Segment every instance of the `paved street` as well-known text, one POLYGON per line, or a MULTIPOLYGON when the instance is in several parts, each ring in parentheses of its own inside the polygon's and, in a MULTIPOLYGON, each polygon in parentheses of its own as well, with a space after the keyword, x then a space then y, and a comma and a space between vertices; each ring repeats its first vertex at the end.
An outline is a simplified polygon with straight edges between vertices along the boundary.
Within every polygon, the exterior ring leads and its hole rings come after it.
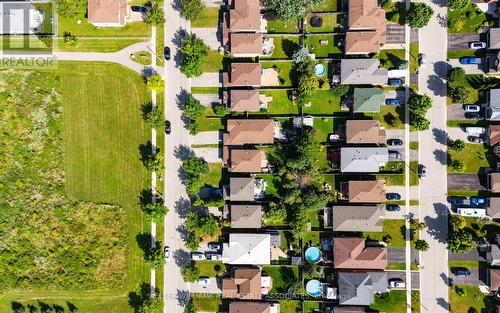
POLYGON ((425 54, 427 59, 427 66, 420 71, 420 92, 429 95, 434 102, 426 117, 430 120, 430 129, 420 133, 420 151, 421 163, 427 167, 427 179, 420 184, 420 216, 429 228, 421 232, 421 238, 427 241, 430 246, 429 251, 422 253, 421 260, 422 269, 420 273, 421 293, 421 312, 443 313, 449 311, 448 287, 442 276, 448 277, 448 252, 446 248, 446 240, 448 229, 447 217, 448 211, 446 199, 447 187, 446 152, 446 127, 447 113, 446 92, 447 58, 447 29, 445 24, 440 21, 447 16, 446 0, 426 1, 434 11, 434 15, 427 26, 420 30, 420 52, 425 54))
MULTIPOLYGON (((189 298, 189 287, 184 281, 181 275, 181 269, 189 260, 189 252, 185 249, 182 237, 182 229, 178 228, 182 225, 186 207, 190 205, 184 188, 179 179, 179 171, 183 157, 189 153, 189 135, 181 116, 181 111, 178 104, 179 96, 183 91, 190 90, 190 82, 180 71, 175 62, 166 62, 164 74, 166 78, 165 87, 165 116, 171 123, 171 133, 166 140, 164 152, 165 166, 165 205, 169 208, 164 225, 164 243, 170 246, 172 259, 164 265, 164 284, 163 288, 164 306, 164 312, 173 313, 182 313, 189 298)), ((165 39, 165 44, 170 46, 172 55, 178 55, 178 33, 189 32, 189 25, 174 8, 174 0, 165 0, 164 9, 166 20, 164 33, 165 39)))

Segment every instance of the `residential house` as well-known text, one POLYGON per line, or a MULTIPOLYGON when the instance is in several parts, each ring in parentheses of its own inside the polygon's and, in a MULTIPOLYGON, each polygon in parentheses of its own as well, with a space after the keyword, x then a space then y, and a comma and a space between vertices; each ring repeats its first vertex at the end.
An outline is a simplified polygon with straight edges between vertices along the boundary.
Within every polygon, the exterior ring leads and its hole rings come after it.
POLYGON ((224 298, 251 299, 255 300, 263 298, 261 296, 268 293, 272 284, 272 277, 265 277, 261 276, 261 269, 253 267, 238 267, 232 269, 229 277, 225 277, 222 282, 222 297, 224 298))
POLYGON ((255 201, 256 193, 255 179, 252 177, 230 177, 229 185, 224 190, 224 199, 232 201, 255 201))
POLYGON ((229 48, 230 52, 233 57, 256 57, 262 54, 263 48, 263 35, 256 33, 229 33, 229 48))
POLYGON ((230 66, 229 72, 223 73, 223 87, 259 87, 261 84, 262 67, 260 63, 232 63, 230 66))
POLYGON ((385 211, 381 205, 373 205, 369 206, 334 206, 326 210, 327 214, 331 216, 331 218, 326 217, 332 223, 326 226, 332 226, 333 231, 347 231, 351 232, 358 231, 367 231, 380 232, 383 228, 382 218, 385 217, 385 211))
POLYGON ((496 124, 498 125, 489 125, 488 130, 489 146, 493 147, 494 151, 497 156, 500 156, 500 124, 496 124))
POLYGON ((493 219, 500 219, 500 197, 490 197, 489 200, 489 205, 488 203, 486 214, 493 219))
POLYGON ((348 23, 349 28, 346 34, 346 38, 345 51, 346 55, 378 53, 380 50, 381 45, 386 43, 386 24, 385 11, 379 7, 377 0, 349 0, 348 3, 349 6, 348 23))
POLYGON ((487 279, 489 287, 491 292, 497 295, 500 295, 500 269, 498 268, 489 268, 487 274, 487 279))
POLYGON ((262 224, 262 220, 263 214, 262 206, 258 205, 238 205, 233 204, 229 205, 224 205, 224 216, 229 219, 231 224, 231 228, 239 228, 243 229, 248 228, 256 229, 261 228, 262 224))
POLYGON ((234 145, 257 144, 270 144, 274 143, 274 121, 270 119, 229 119, 227 122, 227 131, 223 135, 223 141, 224 145, 234 145))
POLYGON ((129 14, 128 9, 129 11, 128 5, 126 0, 88 0, 87 5, 87 14, 89 23, 90 23, 97 27, 121 27, 125 25, 127 18, 129 14))
POLYGON ((489 96, 489 102, 488 106, 485 111, 485 117, 487 120, 494 121, 500 121, 500 89, 490 89, 489 96))
MULTIPOLYGON (((27 34, 31 35, 35 34, 44 33, 47 31, 46 27, 50 22, 51 13, 52 6, 48 6, 44 7, 39 5, 34 1, 0 1, 0 35, 20 35, 27 34)), ((7 47, 9 40, 5 40, 3 44, 7 47)))
POLYGON ((280 305, 277 303, 265 302, 243 301, 234 301, 229 304, 229 313, 280 313, 280 305))
MULTIPOLYGON (((381 127, 379 121, 375 120, 348 120, 346 123, 346 143, 351 144, 384 144, 386 140, 386 132, 385 128, 381 127)), ((380 104, 378 107, 380 108, 380 104)))
POLYGON ((237 173, 258 173, 263 172, 263 170, 267 168, 268 162, 266 154, 263 150, 251 149, 224 149, 224 158, 225 162, 228 166, 230 172, 237 173))
POLYGON ((490 173, 488 177, 489 179, 489 189, 493 192, 500 192, 500 173, 490 173))
POLYGON ((387 69, 380 68, 380 61, 376 59, 341 59, 341 84, 346 85, 383 85, 387 84, 388 78, 388 73, 387 69))
POLYGON ((373 303, 375 293, 380 293, 387 292, 388 286, 387 272, 368 272, 358 273, 340 272, 338 275, 339 297, 338 295, 340 305, 363 305, 367 306, 373 303))
POLYGON ((232 112, 256 112, 260 110, 260 98, 259 91, 256 89, 231 89, 224 92, 223 95, 223 101, 228 110, 232 112))
POLYGON ((354 148, 346 147, 342 147, 341 150, 340 163, 341 171, 345 173, 351 172, 354 173, 375 173, 379 172, 381 166, 385 166, 388 161, 388 148, 368 147, 352 147, 354 148))
POLYGON ((270 264, 271 258, 271 234, 257 234, 231 233, 229 236, 229 243, 223 243, 222 259, 223 263, 233 265, 263 265, 270 264))
POLYGON ((366 247, 364 238, 347 237, 343 238, 338 237, 333 240, 334 269, 350 269, 354 270, 359 269, 384 270, 387 266, 387 248, 383 247, 366 247))
POLYGON ((386 200, 385 181, 376 180, 374 181, 350 181, 346 183, 341 183, 339 195, 339 198, 348 200, 351 203, 381 203, 386 200))
POLYGON ((486 254, 486 261, 492 266, 500 266, 500 249, 498 245, 491 245, 491 251, 488 251, 486 254))
POLYGON ((354 88, 354 94, 353 113, 380 113, 380 106, 385 102, 385 97, 383 89, 379 88, 354 88))
POLYGON ((260 31, 260 2, 251 0, 230 0, 229 3, 230 11, 223 14, 222 28, 223 38, 223 43, 225 46, 228 42, 230 37, 230 33, 236 33, 241 32, 254 33, 260 31))

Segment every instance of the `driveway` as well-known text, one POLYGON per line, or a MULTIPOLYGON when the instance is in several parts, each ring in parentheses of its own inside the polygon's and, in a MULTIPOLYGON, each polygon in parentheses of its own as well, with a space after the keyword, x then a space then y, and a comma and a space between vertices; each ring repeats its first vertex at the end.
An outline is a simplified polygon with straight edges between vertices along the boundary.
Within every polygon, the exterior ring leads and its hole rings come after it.
POLYGON ((197 148, 193 149, 196 156, 203 158, 206 162, 211 163, 221 163, 222 161, 222 149, 216 148, 197 148))
POLYGON ((222 136, 220 132, 218 131, 209 131, 207 132, 201 132, 195 135, 190 135, 189 137, 191 145, 201 145, 214 144, 218 144, 222 141, 222 136))
MULTIPOLYGON (((388 263, 405 263, 405 248, 389 247, 388 250, 388 263)), ((411 263, 420 263, 419 253, 416 249, 411 249, 411 263)))
POLYGON ((221 87, 222 85, 222 74, 218 73, 203 73, 201 76, 192 78, 191 81, 192 87, 221 87))
POLYGON ((221 104, 221 100, 218 94, 194 94, 193 96, 200 101, 200 102, 203 106, 210 107, 215 106, 221 104))
POLYGON ((208 286, 203 286, 197 283, 198 282, 190 283, 190 291, 193 293, 204 293, 217 294, 221 294, 222 292, 222 283, 220 279, 218 278, 211 277, 210 279, 209 277, 210 284, 209 282, 208 286))
MULTIPOLYGON (((403 280, 406 284, 406 278, 405 271, 397 271, 390 270, 386 271, 388 279, 389 280, 397 278, 403 280)), ((419 271, 412 271, 411 274, 411 285, 412 289, 419 289, 420 287, 419 271)))
MULTIPOLYGON (((389 192, 393 193, 397 193, 401 195, 403 201, 404 199, 405 201, 405 186, 387 186, 386 188, 386 192, 389 193, 389 192)), ((419 187, 417 186, 410 186, 410 198, 415 200, 418 199, 419 193, 419 187)))
POLYGON ((481 64, 466 64, 468 65, 460 64, 460 63, 458 59, 450 59, 448 62, 450 66, 455 67, 459 67, 463 68, 466 74, 484 74, 484 72, 482 69, 481 64))
POLYGON ((448 190, 486 190, 485 185, 486 187, 486 174, 448 174, 448 190))
POLYGON ((388 24, 386 28, 387 37, 386 38, 386 43, 389 44, 404 44, 405 42, 405 27, 404 25, 394 24, 388 24))
POLYGON ((464 115, 465 111, 464 110, 463 105, 459 104, 453 104, 449 106, 448 107, 448 120, 466 120, 465 116, 464 115))
POLYGON ((459 139, 463 140, 467 142, 467 137, 470 135, 464 131, 461 127, 448 127, 447 130, 447 135, 450 140, 455 140, 459 139))
POLYGON ((218 28, 213 27, 215 28, 192 28, 192 33, 194 33, 197 37, 202 39, 206 45, 210 47, 211 50, 217 50, 220 48, 222 40, 222 36, 218 28))
POLYGON ((448 34, 448 50, 469 50, 469 43, 472 42, 476 41, 480 41, 480 36, 479 34, 471 33, 460 33, 458 34, 448 34))

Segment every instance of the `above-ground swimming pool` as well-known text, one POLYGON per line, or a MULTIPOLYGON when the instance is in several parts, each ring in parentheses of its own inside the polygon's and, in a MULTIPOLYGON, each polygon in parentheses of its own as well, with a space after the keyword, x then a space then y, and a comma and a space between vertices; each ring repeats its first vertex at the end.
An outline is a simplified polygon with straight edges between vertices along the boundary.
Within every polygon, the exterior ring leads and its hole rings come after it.
POLYGON ((326 70, 325 66, 322 64, 316 64, 314 67, 315 74, 319 77, 323 76, 325 74, 326 70))
POLYGON ((322 285, 320 281, 313 279, 315 280, 310 280, 306 285, 306 291, 308 295, 313 297, 317 297, 321 296, 323 292, 322 289, 322 285))
POLYGON ((313 247, 309 247, 305 252, 305 257, 307 261, 313 264, 314 264, 318 263, 321 259, 321 251, 318 247, 312 246, 313 247))

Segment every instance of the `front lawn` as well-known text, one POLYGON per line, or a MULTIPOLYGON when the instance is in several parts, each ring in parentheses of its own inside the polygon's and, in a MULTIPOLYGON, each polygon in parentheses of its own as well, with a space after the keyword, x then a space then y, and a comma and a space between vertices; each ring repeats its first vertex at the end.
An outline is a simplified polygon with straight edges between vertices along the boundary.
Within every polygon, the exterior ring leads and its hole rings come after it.
POLYGON ((465 290, 465 295, 460 296, 454 291, 454 287, 450 287, 449 289, 450 311, 463 313, 467 313, 471 307, 475 308, 479 312, 494 312, 495 308, 495 296, 488 294, 482 294, 477 286, 472 286, 458 285, 465 290))
POLYGON ((340 101, 340 97, 336 96, 329 90, 316 90, 313 94, 311 101, 311 106, 304 106, 302 110, 304 114, 321 115, 330 115, 336 113, 341 112, 340 101))
POLYGON ((294 115, 298 114, 298 109, 297 105, 293 104, 288 95, 291 91, 283 90, 264 90, 259 93, 271 97, 272 97, 272 101, 268 105, 268 110, 264 113, 272 115, 289 114, 294 114, 294 115))
POLYGON ((302 311, 301 301, 295 300, 281 300, 279 301, 280 309, 280 313, 301 313, 302 311))
POLYGON ((272 277, 272 283, 273 287, 269 293, 286 293, 291 285, 298 281, 299 277, 298 272, 298 266, 263 266, 262 269, 263 274, 265 273, 271 277, 272 277))
POLYGON ((311 24, 311 19, 317 15, 312 14, 308 16, 307 21, 308 23, 306 27, 306 31, 314 33, 323 33, 334 32, 334 29, 339 26, 338 20, 337 19, 338 15, 336 14, 331 14, 319 15, 318 17, 322 19, 322 25, 319 27, 313 27, 311 24))
POLYGON ((205 186, 210 187, 220 187, 221 181, 223 176, 223 172, 222 163, 208 163, 209 168, 209 172, 203 175, 202 174, 202 179, 205 184, 205 186))
POLYGON ((142 22, 131 22, 122 27, 96 27, 88 22, 87 18, 83 14, 70 18, 58 16, 58 36, 63 36, 64 32, 68 32, 78 37, 151 37, 151 27, 142 22), (81 24, 77 24, 77 20, 81 20, 81 24))
POLYGON ((280 82, 279 86, 286 87, 291 87, 296 80, 296 74, 294 68, 294 62, 269 62, 261 61, 262 68, 272 68, 279 72, 278 74, 280 82))
POLYGON ((200 132, 209 131, 217 131, 225 129, 222 118, 210 117, 202 117, 198 119, 199 125, 199 127, 198 131, 200 132))
POLYGON ((307 35, 307 36, 304 42, 308 48, 310 52, 314 54, 318 57, 341 58, 343 55, 343 51, 340 39, 343 37, 340 35, 332 35, 307 35))
POLYGON ((364 113, 365 116, 370 117, 375 120, 379 120, 382 126, 388 129, 404 129, 405 116, 404 107, 403 105, 397 106, 381 105, 379 113, 364 113))
POLYGON ((111 38, 107 39, 97 38, 93 39, 87 38, 79 38, 78 41, 77 46, 73 47, 69 47, 65 45, 62 38, 59 38, 57 45, 57 51, 70 52, 115 52, 123 49, 133 44, 138 43, 144 41, 140 38, 136 39, 130 39, 126 38, 122 39, 115 39, 111 38))
POLYGON ((298 31, 298 25, 297 21, 285 21, 277 19, 273 19, 275 20, 268 20, 267 23, 267 32, 270 33, 297 33, 298 31))
POLYGON ((220 53, 219 52, 214 50, 210 50, 203 66, 203 72, 218 72, 222 70, 223 70, 223 62, 224 56, 220 53))
POLYGON ((492 16, 483 12, 473 4, 469 4, 465 9, 461 11, 457 10, 453 11, 448 9, 448 24, 452 23, 453 20, 455 24, 462 23, 459 21, 464 21, 462 27, 452 27, 449 24, 448 32, 451 33, 476 33, 477 29, 481 27, 483 23, 487 21, 492 20, 492 16))
POLYGON ((284 36, 276 37, 278 36, 268 37, 272 38, 274 46, 273 54, 269 56, 262 57, 262 58, 281 59, 290 59, 293 55, 293 54, 299 46, 299 36, 284 36))
MULTIPOLYGON (((464 81, 460 82, 448 82, 448 87, 450 88, 454 88, 458 86, 462 86, 467 88, 470 92, 471 94, 471 99, 470 103, 472 104, 476 103, 479 99, 480 98, 479 93, 478 91, 483 88, 484 88, 485 84, 484 83, 481 79, 480 75, 466 75, 466 79, 464 81)), ((452 102, 451 98, 448 95, 448 103, 451 104, 452 102)), ((462 121, 465 122, 469 123, 469 121, 462 121)), ((476 121, 471 121, 474 122, 478 122, 476 121)))
POLYGON ((191 27, 194 28, 217 28, 219 23, 219 8, 207 7, 205 7, 200 17, 191 22, 191 27))
MULTIPOLYGON (((449 159, 454 160, 458 159, 463 161, 465 165, 464 173, 484 173, 488 167, 495 167, 495 157, 490 147, 485 144, 474 144, 466 143, 463 151, 459 152, 448 149, 449 159)), ((453 172, 451 166, 448 166, 448 172, 453 172)))
POLYGON ((196 293, 190 295, 197 312, 219 312, 220 306, 222 305, 222 301, 220 297, 218 295, 202 294, 196 294, 196 293))
POLYGON ((448 50, 447 57, 449 59, 458 59, 462 57, 468 56, 473 57, 484 57, 485 53, 484 49, 480 50, 472 50, 468 49, 470 50, 448 50))
POLYGON ((375 310, 379 312, 390 313, 397 313, 406 312, 406 290, 392 290, 387 293, 375 294, 375 298, 374 303, 370 305, 370 309, 375 310))
POLYGON ((346 119, 342 118, 324 117, 326 118, 314 118, 313 122, 313 126, 315 130, 314 138, 320 142, 327 142, 329 134, 337 132, 338 126, 346 123, 346 119))
POLYGON ((220 261, 215 261, 205 260, 203 261, 198 261, 196 262, 196 266, 200 271, 200 276, 203 277, 213 277, 222 275, 226 270, 225 264, 220 261))
POLYGON ((383 222, 383 232, 364 232, 363 235, 367 240, 382 241, 382 238, 386 235, 391 236, 391 240, 388 246, 391 247, 406 247, 405 234, 404 236, 405 228, 405 222, 403 219, 399 220, 392 220, 394 219, 389 220, 385 219, 383 222))
POLYGON ((380 63, 381 67, 389 69, 397 69, 399 65, 400 64, 405 61, 405 50, 403 49, 382 49, 376 56, 376 58, 380 60, 380 63))
POLYGON ((449 264, 450 269, 452 267, 463 267, 471 269, 476 269, 480 268, 484 269, 487 268, 488 264, 486 262, 482 261, 481 262, 477 260, 449 260, 448 264, 449 264))

